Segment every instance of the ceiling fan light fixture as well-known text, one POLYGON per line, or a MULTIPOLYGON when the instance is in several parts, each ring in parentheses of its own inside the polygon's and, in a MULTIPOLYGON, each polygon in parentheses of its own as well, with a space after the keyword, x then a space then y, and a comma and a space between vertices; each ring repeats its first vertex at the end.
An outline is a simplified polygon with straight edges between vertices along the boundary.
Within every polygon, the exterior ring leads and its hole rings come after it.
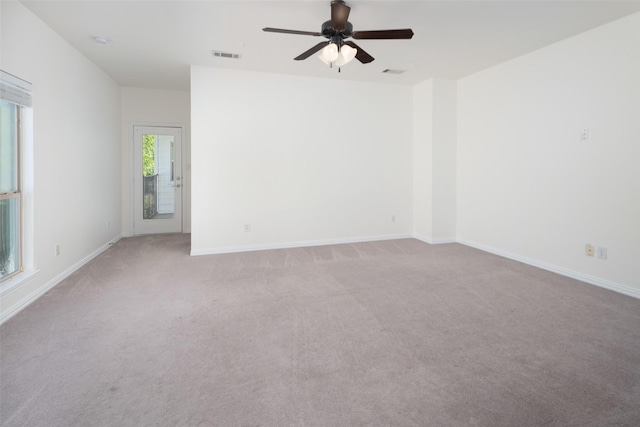
POLYGON ((357 53, 357 49, 353 48, 350 46, 346 44, 344 44, 340 49, 340 59, 344 60, 344 65, 352 61, 355 57, 357 53))
POLYGON ((321 57, 327 62, 331 63, 336 61, 337 60, 339 55, 339 51, 338 46, 334 43, 329 43, 326 47, 322 49, 321 57))
POLYGON ((324 48, 320 55, 318 55, 318 58, 327 65, 331 67, 335 65, 335 66, 340 67, 352 61, 355 57, 357 53, 357 49, 350 47, 352 46, 344 45, 338 48, 335 44, 331 43, 331 44, 324 48), (334 53, 333 48, 328 47, 332 45, 339 49, 337 54, 334 53), (330 52, 326 55, 324 49, 326 49, 330 52), (331 58, 336 58, 333 60, 329 59, 331 58))

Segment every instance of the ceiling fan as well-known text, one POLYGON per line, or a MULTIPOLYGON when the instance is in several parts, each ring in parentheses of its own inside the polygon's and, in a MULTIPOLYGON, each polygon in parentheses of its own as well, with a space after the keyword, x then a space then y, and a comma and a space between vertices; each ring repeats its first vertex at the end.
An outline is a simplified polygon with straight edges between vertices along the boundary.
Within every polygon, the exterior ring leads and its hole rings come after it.
POLYGON ((318 36, 322 36, 329 40, 321 42, 294 58, 294 60, 303 60, 322 50, 319 57, 322 61, 331 66, 335 65, 339 67, 351 61, 354 57, 363 64, 372 62, 374 58, 360 47, 353 42, 344 40, 350 37, 357 40, 372 39, 411 39, 415 33, 410 29, 375 30, 371 31, 353 31, 353 26, 348 20, 350 9, 343 0, 332 0, 331 5, 331 19, 323 23, 320 32, 301 31, 266 27, 262 31, 279 33, 318 36))

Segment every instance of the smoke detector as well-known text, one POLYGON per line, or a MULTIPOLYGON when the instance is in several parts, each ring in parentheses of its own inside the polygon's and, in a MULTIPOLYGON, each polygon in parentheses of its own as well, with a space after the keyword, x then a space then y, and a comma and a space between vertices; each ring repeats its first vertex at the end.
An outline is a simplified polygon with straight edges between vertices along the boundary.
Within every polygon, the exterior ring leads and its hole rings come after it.
POLYGON ((95 43, 104 45, 109 43, 109 41, 106 37, 97 35, 92 37, 95 43))

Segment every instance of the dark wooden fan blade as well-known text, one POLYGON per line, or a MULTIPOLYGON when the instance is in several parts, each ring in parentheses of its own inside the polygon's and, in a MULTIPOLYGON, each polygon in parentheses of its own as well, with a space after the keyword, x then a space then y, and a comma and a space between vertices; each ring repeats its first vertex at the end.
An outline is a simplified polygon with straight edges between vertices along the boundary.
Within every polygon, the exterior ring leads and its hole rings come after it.
POLYGON ((357 50, 355 58, 364 64, 374 61, 374 58, 360 47, 353 42, 351 41, 345 41, 344 43, 357 50))
POLYGON ((346 30, 349 15, 350 11, 350 7, 346 5, 343 1, 332 1, 331 6, 331 24, 334 29, 338 31, 346 30))
POLYGON ((266 27, 267 28, 263 28, 263 31, 268 32, 282 33, 289 34, 305 35, 316 36, 320 36, 323 34, 319 32, 300 31, 296 30, 283 29, 266 27))
POLYGON ((319 51, 326 46, 327 46, 328 42, 324 41, 319 43, 313 47, 294 58, 294 60, 303 60, 307 58, 315 53, 319 51))
POLYGON ((411 39, 414 34, 411 29, 396 29, 392 30, 383 30, 365 31, 361 31, 353 32, 352 37, 356 39, 411 39))

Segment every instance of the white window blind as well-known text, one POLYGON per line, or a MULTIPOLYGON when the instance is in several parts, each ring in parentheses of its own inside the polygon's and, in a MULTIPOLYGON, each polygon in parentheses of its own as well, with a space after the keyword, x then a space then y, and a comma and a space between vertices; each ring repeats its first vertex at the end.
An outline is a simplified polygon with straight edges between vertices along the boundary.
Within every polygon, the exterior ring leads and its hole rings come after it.
POLYGON ((0 99, 23 107, 32 107, 31 87, 31 83, 27 82, 4 71, 0 70, 0 99))

